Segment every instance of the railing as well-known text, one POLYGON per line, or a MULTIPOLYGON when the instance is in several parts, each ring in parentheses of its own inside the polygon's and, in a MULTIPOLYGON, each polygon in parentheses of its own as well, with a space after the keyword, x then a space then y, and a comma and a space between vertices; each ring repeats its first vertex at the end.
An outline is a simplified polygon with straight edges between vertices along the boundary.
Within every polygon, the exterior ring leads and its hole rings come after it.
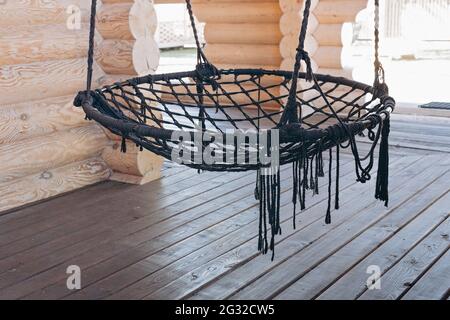
POLYGON ((387 38, 414 38, 417 40, 450 40, 450 0, 385 0, 385 15, 384 36, 387 38))
MULTIPOLYGON (((187 14, 185 5, 181 3, 182 4, 170 4, 170 7, 162 5, 157 5, 156 8, 158 15, 158 29, 156 33, 155 38, 160 48, 166 48, 187 46, 194 45, 195 41, 189 19, 187 14)), ((199 32, 200 41, 204 42, 203 32, 204 28, 204 24, 198 23, 197 28, 199 32)))

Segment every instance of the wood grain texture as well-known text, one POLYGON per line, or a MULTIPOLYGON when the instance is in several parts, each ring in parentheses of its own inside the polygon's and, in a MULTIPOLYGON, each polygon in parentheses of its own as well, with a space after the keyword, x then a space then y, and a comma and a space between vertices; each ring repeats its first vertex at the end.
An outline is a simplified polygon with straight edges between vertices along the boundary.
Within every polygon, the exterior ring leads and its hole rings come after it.
POLYGON ((57 97, 40 100, 0 106, 0 144, 8 144, 57 132, 73 128, 92 124, 84 119, 84 112, 79 108, 73 106, 73 95, 57 97))
MULTIPOLYGON (((437 226, 437 228, 430 233, 396 264, 384 274, 381 278, 383 290, 366 290, 358 299, 368 300, 379 299, 397 299, 404 295, 413 286, 416 281, 420 280, 420 277, 428 271, 437 260, 439 260, 442 254, 449 249, 450 245, 449 230, 450 232, 450 220, 448 214, 446 220, 437 226)), ((444 206, 450 205, 450 196, 446 195, 440 202, 441 208, 435 205, 430 209, 434 212, 438 210, 445 212, 444 206)), ((444 292, 435 295, 437 299, 441 299, 444 292)), ((437 219, 435 222, 441 221, 437 219)))
POLYGON ((329 24, 338 24, 346 22, 353 22, 357 14, 367 6, 368 0, 320 0, 317 5, 313 11, 313 13, 320 23, 329 24))
POLYGON ((213 63, 242 64, 271 65, 280 63, 281 59, 278 45, 255 45, 233 44, 208 44, 205 49, 205 53, 213 63))
POLYGON ((450 278, 448 275, 450 274, 450 250, 448 249, 435 263, 402 298, 404 300, 428 300, 447 299, 449 298, 450 278))
MULTIPOLYGON (((64 96, 75 93, 85 88, 86 82, 86 58, 77 59, 46 61, 27 64, 7 65, 0 66, 0 86, 2 89, 2 94, 0 98, 0 105, 9 104, 41 99, 44 97, 53 97, 64 96)), ((94 87, 96 84, 95 79, 102 76, 103 72, 95 64, 94 69, 94 87)))
MULTIPOLYGON (((344 292, 334 298, 341 298, 350 299, 353 293, 353 298, 357 298, 365 288, 366 284, 363 280, 369 276, 367 270, 369 266, 376 265, 380 267, 382 272, 396 262, 394 256, 401 256, 408 248, 412 247, 445 219, 445 215, 442 211, 436 210, 437 206, 427 207, 446 193, 444 185, 446 179, 437 179, 429 188, 418 194, 410 201, 396 210, 395 215, 389 215, 365 231, 325 261, 309 272, 277 296, 277 299, 287 299, 291 298, 302 299, 313 299, 326 289, 339 276, 346 273, 358 273, 360 278, 353 281, 344 292), (346 268, 355 265, 350 270, 346 268), (382 257, 381 252, 387 255, 382 257)), ((382 290, 374 290, 366 291, 376 295, 394 294, 395 290, 390 289, 393 284, 387 279, 381 280, 382 290)))
POLYGON ((0 145, 0 183, 6 183, 18 178, 49 169, 62 166, 67 164, 100 155, 102 150, 107 143, 107 140, 101 129, 97 126, 92 125, 84 127, 75 128, 32 139, 24 140, 16 143, 0 145))
POLYGON ((133 142, 127 142, 127 152, 123 154, 120 150, 120 141, 116 141, 110 146, 108 146, 103 150, 102 157, 105 161, 113 170, 121 173, 130 175, 143 176, 151 172, 159 172, 164 159, 156 155, 147 150, 139 151, 139 149, 133 142))
POLYGON ((214 3, 199 3, 193 5, 193 9, 198 19, 203 22, 224 23, 278 23, 281 14, 281 10, 277 2, 244 3, 230 3, 226 2, 214 3))
POLYGON ((110 171, 106 164, 99 158, 94 158, 72 163, 62 167, 49 169, 32 175, 21 178, 6 184, 0 184, 0 211, 4 211, 12 208, 41 200, 95 183, 105 180, 109 177, 110 171))
POLYGON ((87 25, 83 24, 79 30, 69 30, 66 25, 60 24, 55 25, 40 25, 36 26, 30 25, 8 26, 10 27, 0 29, 0 65, 26 64, 41 61, 68 59, 80 58, 85 56, 88 48, 88 32, 87 25))
POLYGON ((80 12, 80 16, 83 21, 87 21, 89 16, 90 6, 90 2, 83 0, 19 0, 9 1, 4 1, 0 7, 0 15, 3 19, 0 19, 0 26, 7 26, 16 25, 18 20, 25 25, 50 24, 65 24, 72 13, 71 8, 76 9, 76 12, 80 12))
POLYGON ((209 44, 216 44, 214 43, 223 44, 273 44, 278 45, 281 39, 281 34, 278 24, 259 24, 241 23, 237 24, 223 23, 211 23, 213 22, 205 24, 205 38, 209 44))

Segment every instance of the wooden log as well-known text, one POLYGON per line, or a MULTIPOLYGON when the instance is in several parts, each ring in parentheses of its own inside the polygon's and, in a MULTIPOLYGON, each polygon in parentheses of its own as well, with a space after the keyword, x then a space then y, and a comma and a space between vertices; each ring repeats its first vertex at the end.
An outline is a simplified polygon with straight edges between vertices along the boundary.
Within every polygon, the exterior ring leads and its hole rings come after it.
POLYGON ((130 3, 134 1, 135 0, 101 0, 103 4, 103 5, 112 4, 117 4, 130 3))
POLYGON ((302 0, 279 0, 279 4, 281 9, 283 13, 295 12, 299 12, 303 9, 304 1, 302 0))
POLYGON ((6 182, 48 169, 61 166, 88 158, 100 155, 103 148, 107 145, 108 141, 100 128, 94 125, 75 128, 45 136, 24 140, 17 143, 5 144, 0 146, 0 183, 6 182))
POLYGON ((16 25, 19 20, 22 25, 55 24, 64 24, 69 23, 72 15, 78 16, 82 21, 87 22, 88 20, 90 9, 90 2, 83 0, 47 0, 43 1, 37 0, 25 0, 15 1, 5 0, 0 5, 0 27, 16 25))
POLYGON ((151 74, 155 73, 158 67, 160 58, 160 52, 157 44, 153 37, 139 37, 135 42, 133 49, 133 54, 132 59, 134 68, 138 75, 144 75, 151 74))
POLYGON ((260 68, 268 70, 278 70, 279 68, 278 66, 274 65, 264 65, 240 63, 231 64, 225 63, 214 63, 215 66, 220 69, 240 69, 238 68, 245 69, 260 69, 260 68))
POLYGON ((27 102, 11 105, 5 105, 0 107, 0 144, 13 143, 27 139, 34 138, 54 133, 72 128, 84 126, 90 124, 88 121, 84 120, 84 114, 81 108, 74 107, 72 103, 74 98, 73 95, 53 98, 47 98, 39 101, 27 102))
POLYGON ((342 54, 343 48, 340 46, 320 46, 316 51, 312 58, 321 68, 331 68, 338 69, 342 68, 343 64, 342 59, 342 54))
POLYGON ((100 44, 98 49, 96 52, 96 60, 103 70, 105 72, 108 74, 121 74, 136 75, 137 73, 134 68, 132 59, 134 44, 134 40, 121 40, 115 39, 113 40, 105 40, 100 44))
POLYGON ((0 211, 4 211, 64 193, 95 183, 106 180, 110 174, 110 170, 103 160, 98 157, 97 157, 73 163, 57 168, 49 168, 43 171, 5 183, 0 183, 0 211))
POLYGON ((135 1, 130 11, 129 16, 129 27, 131 32, 135 39, 142 38, 153 38, 157 28, 158 23, 157 19, 157 15, 154 6, 153 2, 149 0, 142 0, 138 1, 135 1))
POLYGON ((313 13, 319 22, 325 24, 341 24, 345 22, 353 22, 357 14, 367 6, 367 0, 321 0, 314 9, 313 13))
POLYGON ((17 25, 0 29, 0 65, 23 64, 41 61, 81 58, 85 56, 88 48, 88 27, 85 23, 80 30, 70 30, 62 23, 57 25, 40 25, 36 26, 30 25, 17 25))
POLYGON ((282 37, 279 28, 279 24, 259 24, 241 23, 237 24, 223 23, 207 23, 205 27, 205 37, 207 40, 208 44, 260 44, 275 45, 279 43, 282 37))
MULTIPOLYGON (((115 172, 119 172, 122 174, 118 177, 124 178, 124 175, 130 176, 137 176, 141 178, 140 182, 145 183, 151 175, 152 180, 159 178, 160 168, 163 162, 163 158, 156 155, 147 150, 139 151, 139 148, 132 142, 127 141, 127 153, 120 152, 121 141, 115 141, 112 145, 105 148, 102 154, 102 157, 109 166, 115 172)), ((112 178, 114 179, 114 173, 112 178)), ((122 182, 128 182, 127 180, 122 182)))
MULTIPOLYGON (((236 3, 251 3, 260 2, 262 1, 260 0, 220 0, 216 2, 236 3)), ((184 0, 154 0, 155 5, 156 4, 167 4, 180 3, 184 3, 184 0)), ((198 3, 209 3, 217 1, 215 0, 191 0, 191 3, 195 4, 198 3)), ((262 2, 271 2, 276 3, 279 1, 277 0, 264 0, 262 2)), ((127 0, 105 0, 109 2, 125 1, 127 0)))
POLYGON ((108 4, 102 6, 98 13, 97 24, 99 32, 101 33, 104 39, 111 39, 132 40, 141 37, 154 36, 157 26, 157 21, 156 12, 150 1, 139 1, 133 2, 129 1, 124 3, 108 4))
MULTIPOLYGON (((267 89, 267 92, 262 90, 258 93, 257 86, 253 85, 243 85, 244 90, 248 93, 243 93, 239 86, 231 84, 222 86, 226 93, 226 95, 222 89, 217 90, 218 96, 218 100, 214 101, 209 98, 205 97, 204 102, 205 106, 215 107, 217 101, 221 106, 234 107, 235 103, 246 108, 256 108, 255 102, 259 103, 264 109, 271 110, 279 110, 280 104, 275 101, 271 101, 272 97, 278 97, 280 93, 278 85, 267 89)), ((187 94, 187 90, 181 86, 174 88, 178 95, 178 98, 184 103, 192 105, 197 105, 198 101, 187 94)), ((173 94, 163 94, 162 97, 164 100, 169 102, 174 101, 173 94)), ((210 92, 215 92, 210 88, 205 88, 210 92)))
POLYGON ((237 2, 231 3, 221 2, 223 3, 199 3, 194 5, 193 9, 199 21, 209 23, 261 23, 265 24, 270 23, 278 23, 281 14, 281 10, 277 2, 238 3, 237 2))
POLYGON ((134 38, 130 30, 129 21, 129 16, 130 10, 133 4, 132 2, 124 2, 126 3, 108 4, 104 4, 100 9, 97 15, 97 29, 102 35, 103 39, 115 39, 130 40, 134 39, 134 38))
MULTIPOLYGON (((279 45, 281 55, 284 59, 289 58, 295 58, 296 53, 299 42, 298 36, 294 35, 288 35, 283 37, 279 45)), ((317 41, 311 35, 307 35, 305 39, 304 46, 305 49, 311 57, 312 57, 318 48, 317 41)))
MULTIPOLYGON (((330 96, 328 100, 334 110, 343 117, 346 117, 351 110, 352 110, 352 106, 347 105, 350 103, 362 105, 365 101, 365 96, 361 97, 361 92, 357 91, 351 93, 347 95, 348 89, 344 88, 340 89, 339 88, 331 92, 325 94, 330 96), (341 99, 334 99, 331 97, 339 98, 341 99)), ((322 98, 317 90, 310 90, 303 93, 302 98, 306 101, 312 101, 309 103, 315 107, 320 108, 326 105, 325 101, 322 98)), ((308 106, 305 106, 305 114, 309 114, 313 112, 312 108, 308 106)), ((327 106, 321 110, 330 114, 332 114, 332 112, 327 106)), ((322 87, 322 90, 326 91, 327 87, 322 87)), ((363 113, 366 111, 362 111, 363 113)))
MULTIPOLYGON (((291 71, 293 71, 294 63, 294 58, 286 58, 288 59, 283 59, 280 65, 280 70, 291 71)), ((313 72, 317 72, 317 71, 319 68, 317 64, 314 60, 311 60, 311 64, 313 72)), ((301 67, 301 71, 304 72, 305 72, 305 67, 304 62, 302 62, 301 67)))
POLYGON ((324 68, 319 68, 317 72, 318 73, 320 74, 331 75, 338 77, 342 77, 350 79, 352 79, 352 72, 353 70, 349 68, 345 69, 345 68, 336 69, 324 68))
POLYGON ((348 23, 343 24, 320 24, 316 29, 313 35, 319 45, 324 46, 342 46, 351 44, 353 35, 353 29, 352 24, 348 23))
MULTIPOLYGON (((302 12, 295 12, 287 12, 282 15, 279 20, 281 34, 286 35, 293 34, 299 36, 302 19, 302 12)), ((308 26, 308 32, 313 33, 319 24, 317 20, 313 14, 311 14, 309 19, 308 26)))
POLYGON ((281 59, 279 49, 277 45, 253 45, 231 44, 212 44, 206 46, 205 53, 209 58, 212 63, 242 64, 272 65, 280 63, 281 59))
MULTIPOLYGON (((86 85, 86 58, 75 59, 39 62, 36 63, 0 66, 0 86, 1 90, 0 105, 10 104, 42 99, 42 97, 55 97, 68 95, 84 89, 86 85)), ((94 79, 93 88, 97 85, 97 79, 103 75, 101 69, 94 65, 94 79)))

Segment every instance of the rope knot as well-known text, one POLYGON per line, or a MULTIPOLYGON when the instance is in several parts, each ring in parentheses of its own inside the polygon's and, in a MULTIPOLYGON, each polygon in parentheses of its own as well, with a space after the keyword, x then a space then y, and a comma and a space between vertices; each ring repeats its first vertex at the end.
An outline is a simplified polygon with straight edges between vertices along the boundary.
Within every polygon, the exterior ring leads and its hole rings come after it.
POLYGON ((198 78, 203 82, 211 85, 213 89, 213 90, 217 90, 219 86, 216 80, 220 79, 220 74, 217 68, 211 64, 209 63, 200 63, 196 65, 196 70, 198 78))
POLYGON ((313 73, 311 64, 311 60, 309 56, 308 52, 303 49, 297 48, 299 60, 298 58, 298 61, 304 60, 306 67, 306 73, 305 80, 308 81, 312 81, 313 79, 313 73))
POLYGON ((89 93, 88 95, 88 91, 79 91, 75 98, 74 97, 73 105, 77 107, 81 107, 83 103, 87 102, 92 105, 93 101, 92 97, 89 93))

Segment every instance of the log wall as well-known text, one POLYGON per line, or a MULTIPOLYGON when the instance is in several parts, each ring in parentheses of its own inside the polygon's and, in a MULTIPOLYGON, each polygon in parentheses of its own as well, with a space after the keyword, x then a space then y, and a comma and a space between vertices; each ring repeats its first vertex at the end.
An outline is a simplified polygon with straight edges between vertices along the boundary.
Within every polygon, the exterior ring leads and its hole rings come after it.
MULTIPOLYGON (((352 78, 352 70, 346 64, 344 60, 344 47, 350 44, 352 32, 350 24, 345 24, 348 22, 354 22, 357 13, 367 6, 367 0, 312 0, 311 11, 308 27, 308 32, 304 48, 308 51, 313 62, 313 68, 315 72, 352 78)), ((292 70, 298 39, 299 30, 302 19, 304 4, 304 0, 280 0, 280 6, 283 14, 280 20, 280 29, 283 35, 283 39, 280 43, 280 49, 283 59, 280 69, 292 70)))
MULTIPOLYGON (((205 52, 211 62, 220 67, 227 68, 242 67, 292 70, 297 47, 304 6, 304 0, 265 0, 261 1, 251 0, 240 1, 232 0, 192 0, 195 14, 199 20, 206 23, 205 32, 206 47, 205 52)), ((305 45, 305 49, 309 52, 315 72, 347 77, 352 79, 352 71, 344 62, 344 47, 350 43, 352 34, 351 25, 345 23, 354 21, 357 13, 366 7, 368 0, 313 0, 305 45)), ((177 2, 168 0, 160 2, 177 2)))
MULTIPOLYGON (((20 206, 107 179, 118 172, 130 175, 121 178, 138 183, 158 176, 156 172, 161 161, 145 154, 139 155, 133 151, 124 158, 115 151, 116 142, 110 140, 103 130, 93 122, 85 121, 82 110, 72 105, 74 95, 85 87, 86 75, 86 62, 90 0, 21 0, 4 2, 0 7, 0 104, 0 212, 20 206)), ((134 1, 104 0, 99 6, 100 13, 97 43, 97 49, 93 86, 99 86, 118 77, 150 72, 147 67, 156 68, 159 55, 156 46, 151 42, 156 26, 156 15, 149 19, 143 16, 152 14, 153 4, 147 0, 137 0, 133 8, 134 1)))

